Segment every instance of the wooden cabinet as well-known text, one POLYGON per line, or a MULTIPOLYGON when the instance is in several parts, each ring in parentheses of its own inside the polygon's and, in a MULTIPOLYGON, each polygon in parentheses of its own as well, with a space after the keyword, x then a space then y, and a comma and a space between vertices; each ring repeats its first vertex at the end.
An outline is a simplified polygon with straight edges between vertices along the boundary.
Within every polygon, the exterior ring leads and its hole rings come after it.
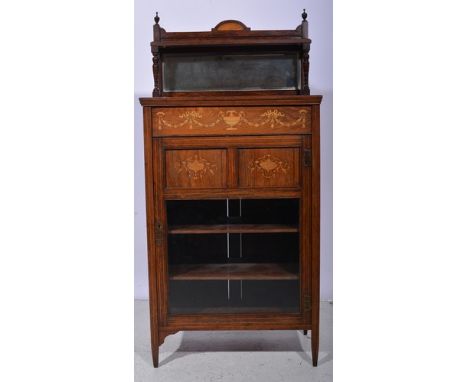
POLYGON ((153 365, 158 366, 158 348, 167 336, 181 330, 239 330, 272 329, 312 330, 313 365, 317 364, 318 354, 319 280, 320 142, 319 113, 321 96, 308 96, 308 38, 303 34, 307 24, 305 17, 300 27, 292 31, 252 31, 238 22, 220 23, 222 29, 209 32, 166 33, 156 21, 153 44, 155 88, 152 98, 142 98, 144 118, 149 278, 153 365), (259 89, 238 90, 243 86, 234 86, 232 91, 218 90, 236 79, 231 68, 248 68, 246 76, 259 68, 274 70, 274 88, 269 89, 265 73, 256 79, 259 89), (186 76, 176 77, 180 69, 197 71, 207 77, 190 84, 186 76), (269 53, 265 57, 248 60, 252 45, 269 53), (278 68, 288 68, 292 61, 296 70, 282 79, 278 68), (217 61, 217 55, 235 55, 232 65, 217 61), (289 53, 265 65, 262 60, 285 51, 289 53), (227 73, 225 83, 212 72, 216 68, 227 73), (164 61, 170 73, 164 73, 164 61), (210 72, 202 70, 206 64, 210 72))

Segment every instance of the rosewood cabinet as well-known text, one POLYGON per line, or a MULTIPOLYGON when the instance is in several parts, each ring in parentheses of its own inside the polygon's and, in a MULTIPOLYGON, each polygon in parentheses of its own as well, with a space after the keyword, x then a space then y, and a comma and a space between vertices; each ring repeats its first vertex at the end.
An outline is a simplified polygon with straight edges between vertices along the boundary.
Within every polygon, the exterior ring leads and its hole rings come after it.
POLYGON ((152 45, 155 88, 152 98, 142 98, 144 121, 149 277, 152 344, 154 366, 158 367, 158 350, 166 336, 181 330, 258 330, 271 329, 312 330, 312 363, 317 366, 319 315, 319 279, 320 143, 319 112, 321 96, 308 96, 308 55, 307 20, 303 13, 303 23, 294 31, 253 31, 236 21, 222 22, 210 32, 167 33, 159 25, 159 16, 155 17, 154 38, 152 45))

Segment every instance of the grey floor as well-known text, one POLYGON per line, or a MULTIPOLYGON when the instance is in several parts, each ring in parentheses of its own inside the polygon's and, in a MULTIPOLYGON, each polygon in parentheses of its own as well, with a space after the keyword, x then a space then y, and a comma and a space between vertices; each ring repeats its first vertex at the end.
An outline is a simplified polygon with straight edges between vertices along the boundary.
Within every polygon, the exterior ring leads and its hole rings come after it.
POLYGON ((310 381, 325 382, 332 381, 332 365, 333 361, 332 342, 332 304, 325 302, 321 303, 320 324, 320 346, 318 367, 313 368, 311 362, 310 339, 310 330, 306 338, 301 331, 250 331, 182 332, 168 336, 160 349, 160 365, 158 369, 153 369, 150 344, 148 300, 135 300, 135 382, 155 381, 160 382, 207 382, 224 381, 247 382, 251 381, 260 382, 293 382, 310 381))

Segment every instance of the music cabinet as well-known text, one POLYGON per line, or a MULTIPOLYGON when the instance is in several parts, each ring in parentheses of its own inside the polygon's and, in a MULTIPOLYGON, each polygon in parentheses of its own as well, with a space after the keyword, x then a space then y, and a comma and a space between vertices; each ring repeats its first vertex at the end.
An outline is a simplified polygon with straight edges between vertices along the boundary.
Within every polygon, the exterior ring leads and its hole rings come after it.
POLYGON ((319 326, 320 200, 320 95, 310 95, 308 81, 310 40, 307 35, 307 15, 304 10, 302 23, 294 30, 255 31, 234 20, 223 21, 208 32, 165 32, 156 13, 152 44, 154 85, 153 97, 139 99, 143 107, 151 334, 153 361, 157 368, 159 347, 167 336, 182 330, 298 330, 311 330, 313 366, 317 366, 319 326))

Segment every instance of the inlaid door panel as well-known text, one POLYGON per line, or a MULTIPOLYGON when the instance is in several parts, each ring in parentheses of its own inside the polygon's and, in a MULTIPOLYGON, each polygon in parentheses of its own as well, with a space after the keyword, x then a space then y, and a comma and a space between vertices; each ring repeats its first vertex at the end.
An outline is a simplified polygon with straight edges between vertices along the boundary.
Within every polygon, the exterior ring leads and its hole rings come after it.
POLYGON ((263 148, 259 149, 239 149, 239 186, 256 188, 261 187, 296 187, 300 185, 299 178, 299 148, 263 148))
POLYGON ((222 188, 226 187, 226 149, 202 149, 200 150, 166 150, 165 155, 166 177, 166 188, 222 188))

